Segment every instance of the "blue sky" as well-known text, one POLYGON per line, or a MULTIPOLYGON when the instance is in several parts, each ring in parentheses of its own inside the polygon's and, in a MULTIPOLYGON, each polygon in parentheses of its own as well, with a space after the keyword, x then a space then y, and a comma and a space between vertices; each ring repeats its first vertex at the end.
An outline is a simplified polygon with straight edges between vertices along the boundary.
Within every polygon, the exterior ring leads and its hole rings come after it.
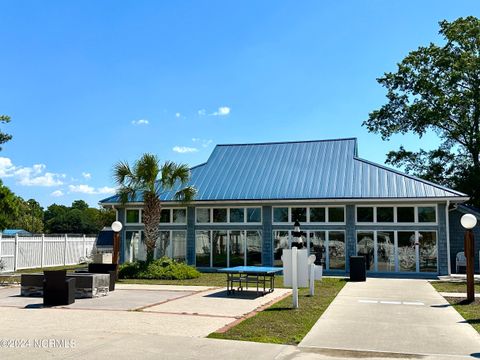
POLYGON ((52 203, 69 204, 76 199, 83 199, 93 205, 113 191, 112 165, 119 160, 133 161, 145 152, 157 153, 160 158, 194 165, 206 161, 215 144, 358 137, 360 156, 383 164, 387 152, 403 144, 409 149, 432 148, 437 142, 433 133, 420 140, 413 136, 397 136, 383 143, 378 135, 370 134, 361 125, 370 112, 385 102, 385 91, 374 80, 385 72, 395 70, 395 66, 408 52, 432 41, 439 42, 438 21, 471 15, 480 16, 480 4, 476 1, 237 1, 28 1, 0 0, 0 113, 10 115, 13 122, 0 128, 15 137, 0 151, 0 178, 21 197, 37 199, 45 207, 52 203))

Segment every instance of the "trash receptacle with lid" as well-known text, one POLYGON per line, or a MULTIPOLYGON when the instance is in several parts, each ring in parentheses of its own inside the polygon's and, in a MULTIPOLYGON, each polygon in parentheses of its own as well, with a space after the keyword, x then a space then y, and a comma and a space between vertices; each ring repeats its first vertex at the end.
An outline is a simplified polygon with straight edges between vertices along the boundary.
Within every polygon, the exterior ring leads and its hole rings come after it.
POLYGON ((350 281, 366 281, 366 264, 365 257, 363 256, 351 256, 350 259, 350 281))

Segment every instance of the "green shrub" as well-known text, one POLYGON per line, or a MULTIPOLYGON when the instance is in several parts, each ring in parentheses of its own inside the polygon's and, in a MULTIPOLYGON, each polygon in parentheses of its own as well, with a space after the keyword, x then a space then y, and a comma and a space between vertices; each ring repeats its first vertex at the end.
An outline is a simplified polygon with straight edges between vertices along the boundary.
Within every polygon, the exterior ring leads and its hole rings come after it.
POLYGON ((155 260, 148 264, 143 261, 138 261, 130 263, 121 264, 119 271, 119 277, 126 279, 153 279, 176 280, 181 280, 197 278, 201 275, 195 268, 182 262, 178 262, 168 257, 162 257, 162 258, 155 260))

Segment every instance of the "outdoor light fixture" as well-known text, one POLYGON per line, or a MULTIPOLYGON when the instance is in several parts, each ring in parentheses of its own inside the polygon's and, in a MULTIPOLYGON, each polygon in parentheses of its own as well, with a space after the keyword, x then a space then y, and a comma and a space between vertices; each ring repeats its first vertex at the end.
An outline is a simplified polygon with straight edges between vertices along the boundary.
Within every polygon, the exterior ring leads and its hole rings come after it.
POLYGON ((464 237, 464 250, 466 261, 467 292, 467 301, 472 303, 475 299, 474 282, 474 237, 472 229, 476 226, 477 220, 475 216, 471 214, 464 214, 461 219, 461 224, 466 230, 464 237))
POLYGON ((123 227, 122 223, 118 221, 114 221, 111 225, 111 229, 114 231, 113 242, 113 249, 112 264, 118 264, 119 256, 119 244, 120 240, 119 233, 121 231, 123 227))

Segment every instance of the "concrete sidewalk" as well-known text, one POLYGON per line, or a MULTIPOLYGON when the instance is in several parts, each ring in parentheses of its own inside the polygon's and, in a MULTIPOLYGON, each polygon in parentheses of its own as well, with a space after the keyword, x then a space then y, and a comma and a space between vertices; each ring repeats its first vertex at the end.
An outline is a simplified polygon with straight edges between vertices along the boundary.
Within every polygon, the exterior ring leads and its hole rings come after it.
POLYGON ((426 355, 436 357, 448 355, 465 356, 480 356, 480 336, 434 289, 426 280, 386 279, 369 278, 366 282, 348 283, 299 345, 302 349, 333 349, 378 352, 379 356, 383 353, 426 355))

